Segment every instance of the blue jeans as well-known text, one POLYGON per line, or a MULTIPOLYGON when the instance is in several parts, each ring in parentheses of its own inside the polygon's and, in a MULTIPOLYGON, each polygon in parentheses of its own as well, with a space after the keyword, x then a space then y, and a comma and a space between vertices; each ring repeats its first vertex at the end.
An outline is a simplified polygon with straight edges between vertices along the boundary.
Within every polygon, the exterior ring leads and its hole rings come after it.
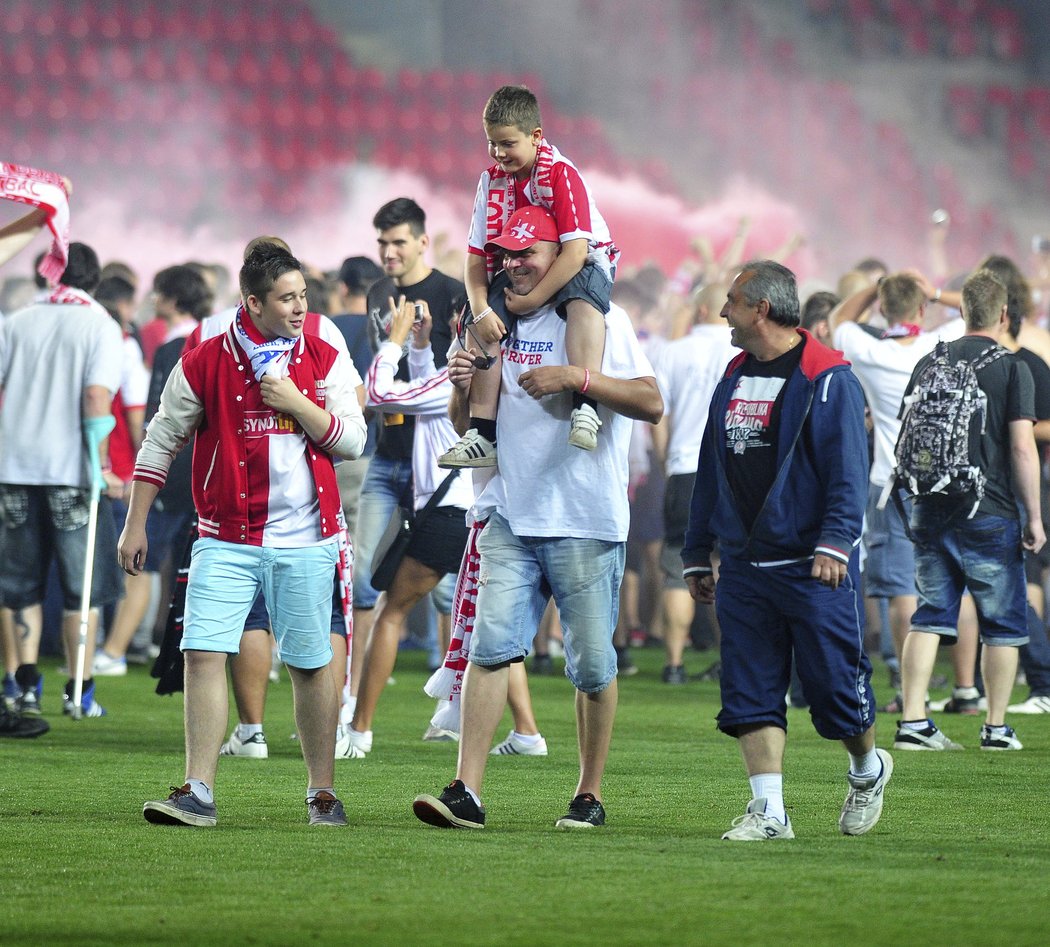
POLYGON ((960 602, 964 589, 969 591, 976 606, 982 644, 999 646, 1019 646, 1028 643, 1026 586, 1019 520, 984 514, 950 521, 918 503, 912 515, 911 526, 915 539, 918 606, 912 620, 912 629, 937 634, 953 643, 956 638, 960 602))
POLYGON ((391 460, 377 456, 372 456, 361 492, 357 515, 357 530, 353 537, 355 557, 354 562, 353 589, 354 607, 364 609, 374 608, 379 594, 371 585, 373 556, 393 513, 400 506, 412 509, 413 501, 411 460, 391 460))
POLYGON ((566 676, 579 691, 593 694, 606 689, 616 676, 617 662, 612 637, 618 614, 619 590, 624 568, 625 544, 589 539, 515 536, 503 516, 493 514, 477 542, 481 558, 475 624, 470 651, 470 662, 486 668, 524 657, 538 628, 549 597, 553 595, 562 622, 566 662, 566 676))

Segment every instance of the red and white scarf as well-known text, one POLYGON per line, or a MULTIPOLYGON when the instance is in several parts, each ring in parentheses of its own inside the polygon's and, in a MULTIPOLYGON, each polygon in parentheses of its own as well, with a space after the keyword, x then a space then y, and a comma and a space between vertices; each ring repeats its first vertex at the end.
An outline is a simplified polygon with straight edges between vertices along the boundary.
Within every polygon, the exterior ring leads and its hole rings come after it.
POLYGON ((7 163, 0 163, 0 198, 35 207, 46 212, 47 225, 53 236, 52 246, 39 264, 39 273, 50 282, 57 282, 65 271, 68 258, 69 234, 69 208, 67 194, 60 175, 48 171, 7 163))
MULTIPOLYGON (((515 177, 495 165, 489 170, 488 209, 486 224, 486 243, 500 236, 516 209, 515 177)), ((544 138, 539 143, 526 194, 531 203, 544 207, 548 210, 553 210, 553 189, 551 177, 554 164, 563 159, 559 151, 544 138)), ((490 278, 495 270, 495 257, 489 253, 487 257, 490 278)))
POLYGON ((463 679, 467 668, 471 639, 475 623, 480 557, 477 547, 477 540, 486 523, 476 521, 471 526, 456 585, 453 602, 451 640, 443 665, 429 678, 424 687, 425 694, 439 701, 439 705, 431 720, 433 727, 460 733, 460 707, 463 679))
POLYGON ((108 317, 109 313, 105 308, 86 292, 80 289, 70 287, 60 283, 52 288, 41 292, 36 298, 36 302, 61 305, 85 305, 108 317))

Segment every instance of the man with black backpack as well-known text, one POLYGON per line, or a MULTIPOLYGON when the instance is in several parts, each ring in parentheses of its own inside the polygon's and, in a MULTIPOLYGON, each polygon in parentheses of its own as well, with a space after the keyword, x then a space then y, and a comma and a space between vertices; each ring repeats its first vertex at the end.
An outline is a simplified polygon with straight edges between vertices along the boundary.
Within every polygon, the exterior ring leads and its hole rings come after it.
POLYGON ((940 642, 956 638, 960 597, 969 590, 977 607, 983 651, 982 666, 989 708, 981 734, 982 750, 1020 750, 1022 745, 1004 719, 1016 672, 1019 647, 1027 642, 1025 578, 1022 550, 1038 551, 1045 542, 1038 491, 1039 463, 1033 435, 1034 405, 1033 381, 1027 367, 998 344, 1007 324, 1007 290, 995 276, 982 269, 967 279, 962 292, 962 309, 967 331, 963 338, 939 347, 917 364, 905 395, 897 454, 897 483, 916 497, 910 524, 916 551, 916 580, 919 602, 902 652, 903 713, 893 747, 904 750, 955 750, 963 747, 947 738, 926 715, 925 696, 940 642), (1019 519, 1018 506, 1023 507, 1025 523, 1019 519))

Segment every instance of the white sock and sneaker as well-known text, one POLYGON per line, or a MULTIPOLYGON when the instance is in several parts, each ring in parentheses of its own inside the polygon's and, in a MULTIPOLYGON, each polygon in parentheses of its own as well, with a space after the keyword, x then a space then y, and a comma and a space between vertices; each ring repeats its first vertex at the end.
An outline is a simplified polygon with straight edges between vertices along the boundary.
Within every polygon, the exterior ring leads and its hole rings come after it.
POLYGON ((373 737, 373 731, 358 732, 349 724, 344 725, 340 724, 337 733, 335 753, 336 758, 360 759, 367 755, 372 749, 373 737))
MULTIPOLYGON (((840 831, 848 835, 861 835, 871 830, 878 822, 882 814, 884 788, 892 776, 893 760, 889 753, 880 749, 873 749, 867 753, 851 757, 847 779, 850 789, 841 811, 839 822, 840 831)), ((794 833, 785 809, 783 795, 783 778, 781 773, 765 773, 750 777, 749 782, 753 797, 744 815, 734 819, 730 830, 722 835, 722 840, 739 841, 760 841, 795 838, 794 833)))
POLYGON ((243 724, 239 723, 231 733, 229 740, 222 744, 220 751, 220 756, 230 756, 263 759, 268 758, 268 746, 261 724, 243 724))
POLYGON ((528 735, 522 734, 512 729, 507 738, 493 747, 490 751, 490 755, 512 755, 535 756, 548 756, 548 750, 546 742, 540 733, 528 735))

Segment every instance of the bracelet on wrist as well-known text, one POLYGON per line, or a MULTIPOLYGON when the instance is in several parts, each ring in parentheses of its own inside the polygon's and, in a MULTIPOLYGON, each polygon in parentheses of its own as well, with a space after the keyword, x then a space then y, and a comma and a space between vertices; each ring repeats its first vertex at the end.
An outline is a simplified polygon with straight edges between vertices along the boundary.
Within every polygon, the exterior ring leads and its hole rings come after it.
POLYGON ((939 302, 941 298, 942 294, 942 290, 938 286, 935 291, 932 297, 932 302, 939 302))
POLYGON ((489 306, 479 314, 476 316, 474 316, 472 322, 475 324, 479 323, 480 321, 493 312, 492 306, 489 306))
POLYGON ((586 393, 589 387, 590 381, 590 373, 588 368, 584 368, 584 381, 581 387, 579 392, 581 395, 586 393))

